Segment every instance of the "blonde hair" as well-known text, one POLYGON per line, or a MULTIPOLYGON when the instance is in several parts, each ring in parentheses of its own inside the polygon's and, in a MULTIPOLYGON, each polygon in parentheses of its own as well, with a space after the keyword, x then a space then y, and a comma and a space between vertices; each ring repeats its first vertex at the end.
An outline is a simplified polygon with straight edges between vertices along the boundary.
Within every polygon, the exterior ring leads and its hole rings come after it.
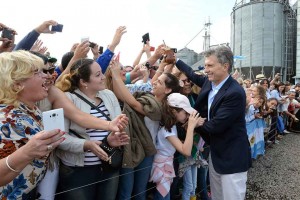
POLYGON ((106 88, 112 91, 114 91, 113 88, 112 74, 110 66, 106 69, 105 76, 105 80, 106 88))
POLYGON ((64 92, 72 92, 80 87, 80 81, 81 79, 87 82, 90 80, 91 72, 90 66, 91 68, 91 66, 95 61, 91 59, 87 59, 83 58, 85 59, 80 59, 78 60, 71 66, 70 73, 64 75, 61 80, 55 84, 56 86, 57 87, 64 92))
POLYGON ((37 71, 43 68, 44 64, 43 60, 37 56, 27 51, 20 50, 20 51, 9 52, 1 53, 0 56, 0 103, 9 105, 13 105, 18 108, 20 102, 18 100, 18 93, 24 89, 22 88, 16 88, 16 84, 29 78, 37 71))

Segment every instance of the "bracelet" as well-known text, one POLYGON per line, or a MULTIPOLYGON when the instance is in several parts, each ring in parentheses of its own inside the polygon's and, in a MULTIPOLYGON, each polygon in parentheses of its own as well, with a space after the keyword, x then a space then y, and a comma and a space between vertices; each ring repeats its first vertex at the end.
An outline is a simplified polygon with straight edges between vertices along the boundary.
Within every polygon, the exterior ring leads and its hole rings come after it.
POLYGON ((6 166, 12 171, 18 173, 22 172, 20 171, 18 171, 14 169, 9 165, 8 160, 10 155, 6 157, 6 166))

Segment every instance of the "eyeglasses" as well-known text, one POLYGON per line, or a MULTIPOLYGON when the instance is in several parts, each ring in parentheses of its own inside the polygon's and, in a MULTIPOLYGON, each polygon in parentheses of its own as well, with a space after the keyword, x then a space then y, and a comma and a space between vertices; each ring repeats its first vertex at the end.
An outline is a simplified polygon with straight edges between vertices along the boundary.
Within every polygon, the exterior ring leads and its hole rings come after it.
POLYGON ((191 80, 187 78, 188 79, 181 80, 184 84, 189 83, 191 83, 191 80))
POLYGON ((48 74, 46 73, 53 74, 55 70, 55 67, 51 67, 53 68, 45 69, 41 70, 44 72, 42 73, 48 74))

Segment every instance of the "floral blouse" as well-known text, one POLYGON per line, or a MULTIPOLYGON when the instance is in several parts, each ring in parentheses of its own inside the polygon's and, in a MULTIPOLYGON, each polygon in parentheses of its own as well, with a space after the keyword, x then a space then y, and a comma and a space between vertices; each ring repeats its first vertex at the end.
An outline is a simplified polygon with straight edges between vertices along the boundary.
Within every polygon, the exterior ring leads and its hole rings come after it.
MULTIPOLYGON (((19 148, 26 144, 28 140, 32 137, 37 133, 43 130, 42 120, 41 115, 41 111, 36 107, 33 109, 29 109, 28 107, 21 103, 21 105, 17 108, 11 105, 0 104, 0 159, 4 158, 11 154, 19 148)), ((30 191, 36 187, 38 183, 42 180, 46 171, 46 162, 47 158, 45 157, 40 159, 35 159, 23 169, 15 179, 8 184, 0 187, 0 199, 21 199, 26 198, 26 196, 30 191)))

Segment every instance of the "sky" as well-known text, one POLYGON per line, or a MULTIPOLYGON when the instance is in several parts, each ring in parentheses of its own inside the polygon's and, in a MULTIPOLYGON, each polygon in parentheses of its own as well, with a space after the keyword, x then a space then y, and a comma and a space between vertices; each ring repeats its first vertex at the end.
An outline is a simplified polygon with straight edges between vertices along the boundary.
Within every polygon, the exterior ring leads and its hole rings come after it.
MULTIPOLYGON (((142 35, 149 32, 151 46, 157 47, 164 40, 167 45, 179 50, 185 47, 187 43, 203 29, 204 24, 209 17, 212 24, 211 29, 211 45, 221 43, 230 42, 230 15, 235 4, 236 0, 108 0, 71 0, 73 1, 59 0, 44 1, 30 0, 22 1, 10 0, 6 5, 5 9, 1 9, 0 16, 0 22, 14 29, 19 33, 16 37, 16 42, 20 41, 25 35, 46 20, 54 20, 64 25, 63 32, 54 34, 43 34, 39 37, 48 49, 52 56, 60 60, 63 54, 69 50, 73 44, 80 41, 82 37, 88 36, 91 41, 105 47, 111 42, 116 29, 120 26, 126 26, 127 30, 115 52, 120 52, 120 61, 125 65, 131 65, 142 48, 142 35)), ((186 47, 198 53, 202 52, 203 48, 203 40, 204 30, 186 47)))

